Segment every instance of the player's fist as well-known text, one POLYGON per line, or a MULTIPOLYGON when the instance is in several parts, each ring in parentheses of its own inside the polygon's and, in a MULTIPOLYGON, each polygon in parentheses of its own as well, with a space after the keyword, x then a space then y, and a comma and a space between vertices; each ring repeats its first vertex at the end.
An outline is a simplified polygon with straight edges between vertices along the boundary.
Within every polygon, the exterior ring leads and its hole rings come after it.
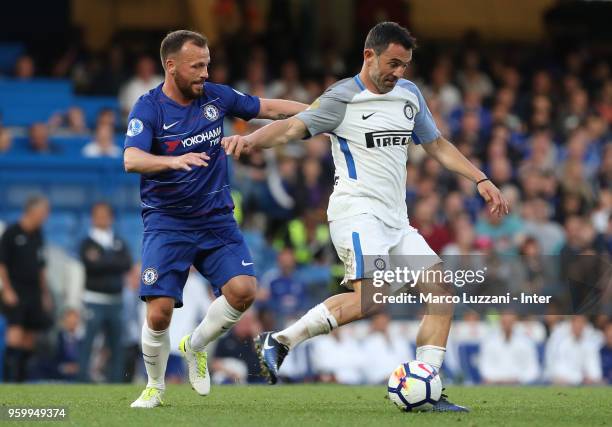
POLYGON ((490 206, 490 212, 499 216, 501 216, 509 213, 509 204, 503 196, 500 191, 490 180, 486 180, 477 185, 477 189, 479 193, 483 198, 490 206))
POLYGON ((221 146, 222 145, 227 155, 233 155, 234 159, 239 159, 241 152, 249 153, 251 149, 248 139, 246 137, 238 135, 233 135, 228 137, 224 137, 221 142, 221 146))
POLYGON ((209 166, 207 162, 211 158, 205 153, 192 153, 194 152, 170 158, 170 168, 174 170, 180 170, 191 171, 193 166, 200 167, 204 167, 209 166))

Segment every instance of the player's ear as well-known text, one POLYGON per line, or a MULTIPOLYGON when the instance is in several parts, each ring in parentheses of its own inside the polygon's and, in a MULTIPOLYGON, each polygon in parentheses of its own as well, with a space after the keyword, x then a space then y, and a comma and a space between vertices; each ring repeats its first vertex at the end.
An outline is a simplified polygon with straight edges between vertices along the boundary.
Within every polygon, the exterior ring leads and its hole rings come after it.
POLYGON ((363 56, 364 54, 364 61, 368 64, 370 64, 373 59, 374 59, 376 55, 373 49, 369 48, 365 48, 364 51, 363 56))
POLYGON ((169 74, 174 75, 175 75, 176 71, 176 64, 174 60, 169 58, 166 60, 165 67, 165 68, 169 74))

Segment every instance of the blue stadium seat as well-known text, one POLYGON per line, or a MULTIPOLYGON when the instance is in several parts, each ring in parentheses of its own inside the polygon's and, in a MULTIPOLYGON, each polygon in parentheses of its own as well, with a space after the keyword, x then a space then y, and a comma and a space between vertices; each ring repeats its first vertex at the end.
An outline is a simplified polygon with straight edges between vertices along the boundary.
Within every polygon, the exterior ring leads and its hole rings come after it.
POLYGON ((45 237, 48 242, 54 244, 63 248, 69 252, 74 254, 77 243, 75 240, 78 223, 78 218, 75 213, 68 211, 52 211, 44 227, 45 237))
POLYGON ((46 121, 55 113, 66 110, 73 102, 72 84, 69 80, 49 79, 33 79, 24 81, 12 79, 0 80, 0 112, 3 124, 9 126, 26 126, 36 121, 46 121))

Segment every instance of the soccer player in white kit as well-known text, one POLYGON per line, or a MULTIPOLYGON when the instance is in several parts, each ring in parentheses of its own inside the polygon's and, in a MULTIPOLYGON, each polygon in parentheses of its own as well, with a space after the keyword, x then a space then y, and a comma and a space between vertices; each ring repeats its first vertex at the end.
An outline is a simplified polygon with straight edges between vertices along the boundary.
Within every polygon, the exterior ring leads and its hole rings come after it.
MULTIPOLYGON (((345 267, 344 285, 354 291, 333 296, 311 309, 299 320, 282 331, 262 333, 257 340, 259 356, 272 384, 277 381, 278 369, 289 350, 305 340, 364 317, 362 306, 362 279, 367 279, 370 266, 364 264, 366 258, 402 255, 413 270, 436 268, 441 261, 417 230, 409 225, 405 196, 407 149, 410 142, 419 144, 445 167, 474 181, 480 194, 490 206, 492 212, 499 215, 508 214, 508 205, 494 184, 439 133, 422 94, 415 84, 403 78, 415 47, 415 40, 406 29, 393 22, 382 22, 372 28, 365 41, 363 67, 358 75, 340 81, 330 87, 306 110, 291 118, 270 124, 249 135, 223 138, 222 143, 227 153, 238 157, 241 152, 261 148, 267 148, 323 133, 330 134, 335 168, 335 187, 329 201, 328 216, 332 241, 345 267)), ((439 314, 428 314, 423 317, 417 338, 417 359, 441 369, 452 318, 452 310, 439 314)), ((440 411, 468 411, 464 407, 453 404, 444 397, 433 409, 440 411)))

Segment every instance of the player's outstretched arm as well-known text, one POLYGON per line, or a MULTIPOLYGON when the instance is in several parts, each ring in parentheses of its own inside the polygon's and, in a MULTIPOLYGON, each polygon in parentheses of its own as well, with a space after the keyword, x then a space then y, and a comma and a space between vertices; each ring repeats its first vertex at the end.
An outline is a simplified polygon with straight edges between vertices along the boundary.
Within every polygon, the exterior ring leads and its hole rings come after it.
POLYGON ((491 207, 491 212, 500 216, 509 213, 509 207, 508 203, 502 195, 499 189, 487 178, 485 174, 481 171, 472 163, 451 143, 443 137, 439 137, 433 141, 421 145, 427 153, 440 162, 444 167, 465 177, 477 183, 477 188, 480 194, 491 207))
POLYGON ((179 156, 160 156, 154 155, 134 147, 127 147, 124 152, 124 165, 126 172, 131 172, 145 174, 159 173, 168 170, 180 170, 191 171, 193 167, 204 167, 209 166, 207 162, 211 158, 205 153, 196 153, 192 152, 179 156))
POLYGON ((233 155, 237 160, 242 152, 248 153, 254 149, 268 148, 284 144, 292 140, 300 140, 307 136, 308 132, 305 123, 296 118, 288 118, 290 119, 280 120, 265 126, 250 134, 245 136, 235 135, 223 138, 221 143, 227 155, 233 155))
POLYGON ((309 106, 300 102, 278 99, 260 99, 260 110, 257 118, 263 119, 282 120, 295 115, 300 112, 305 110, 309 106))

